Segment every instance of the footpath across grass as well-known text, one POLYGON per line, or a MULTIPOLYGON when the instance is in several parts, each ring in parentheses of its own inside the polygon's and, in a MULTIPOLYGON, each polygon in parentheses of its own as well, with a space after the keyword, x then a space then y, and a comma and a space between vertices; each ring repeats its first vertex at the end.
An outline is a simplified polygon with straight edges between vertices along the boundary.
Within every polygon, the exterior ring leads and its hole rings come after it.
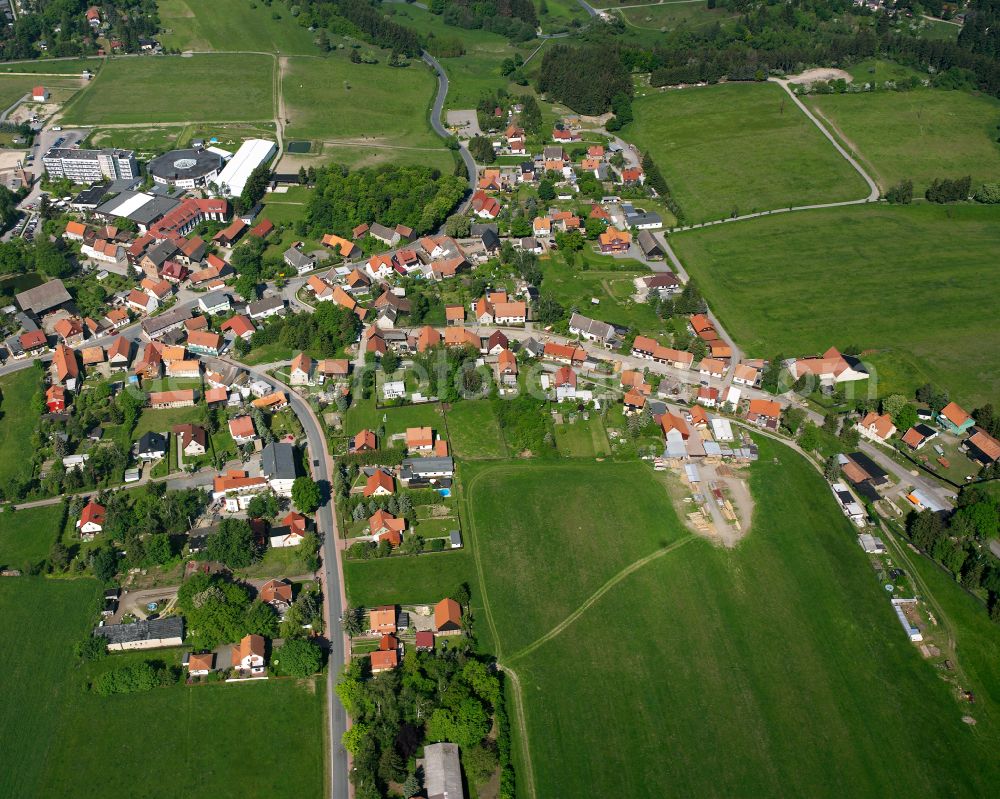
POLYGON ((622 135, 654 158, 689 222, 701 222, 776 208, 863 198, 867 193, 864 181, 779 86, 769 83, 734 83, 706 87, 662 90, 646 88, 634 102, 635 121, 622 135))
POLYGON ((993 750, 992 728, 974 729, 961 722, 963 707, 906 638, 854 535, 819 475, 801 457, 765 439, 750 481, 757 507, 752 530, 736 550, 720 549, 697 537, 684 538, 675 511, 635 493, 656 482, 651 474, 616 473, 602 464, 579 466, 574 485, 592 487, 577 493, 528 467, 521 477, 494 474, 470 491, 490 608, 502 641, 501 662, 516 672, 523 697, 536 795, 661 797, 665 786, 680 796, 982 796, 1000 775, 993 750), (622 562, 663 545, 658 536, 678 542, 662 556, 650 559, 604 592, 595 591, 622 562), (604 516, 609 494, 624 504, 610 524, 604 516), (557 633, 523 655, 516 651, 549 631, 557 633), (533 526, 537 507, 548 523, 533 526), (517 504, 500 499, 516 488, 517 504), (591 605, 580 600, 598 594, 591 605))
POLYGON ((908 92, 881 91, 857 94, 810 96, 805 102, 824 119, 829 120, 848 148, 854 150, 884 190, 904 179, 912 180, 919 197, 934 178, 955 178, 972 175, 974 188, 983 182, 1000 181, 1000 146, 997 142, 997 124, 1000 119, 1000 100, 968 92, 925 89, 908 92))
POLYGON ((995 278, 995 254, 1000 251, 1000 208, 972 204, 944 206, 923 203, 910 206, 869 205, 786 214, 681 233, 671 238, 674 249, 727 329, 750 355, 764 357, 817 354, 832 346, 856 346, 877 352, 875 358, 892 365, 888 372, 879 371, 878 395, 899 391, 907 395, 928 378, 948 390, 953 398, 971 409, 1000 395, 1000 330, 995 321, 1000 302, 1000 285, 995 278))
POLYGON ((0 634, 5 642, 0 681, 6 699, 0 706, 0 723, 5 734, 0 782, 0 796, 30 799, 72 794, 83 799, 114 796, 159 798, 197 792, 230 797, 238 784, 240 795, 259 797, 283 794, 320 799, 324 783, 324 680, 275 680, 247 685, 171 686, 137 694, 101 697, 86 690, 87 676, 124 659, 147 658, 169 664, 179 664, 180 649, 109 656, 104 662, 85 668, 77 664, 72 648, 90 632, 101 592, 96 581, 22 578, 0 581, 0 634), (274 736, 275 718, 295 734, 274 736))

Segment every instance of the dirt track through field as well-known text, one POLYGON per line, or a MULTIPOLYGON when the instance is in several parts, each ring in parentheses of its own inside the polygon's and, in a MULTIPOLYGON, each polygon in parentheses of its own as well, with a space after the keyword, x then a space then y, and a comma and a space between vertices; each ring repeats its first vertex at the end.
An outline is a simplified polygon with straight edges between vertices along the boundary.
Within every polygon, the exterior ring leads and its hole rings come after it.
POLYGON ((523 657, 557 636, 575 621, 594 604, 620 582, 649 563, 666 555, 695 539, 695 535, 688 535, 636 561, 623 569, 611 578, 574 611, 562 622, 534 642, 507 658, 507 662, 523 657))

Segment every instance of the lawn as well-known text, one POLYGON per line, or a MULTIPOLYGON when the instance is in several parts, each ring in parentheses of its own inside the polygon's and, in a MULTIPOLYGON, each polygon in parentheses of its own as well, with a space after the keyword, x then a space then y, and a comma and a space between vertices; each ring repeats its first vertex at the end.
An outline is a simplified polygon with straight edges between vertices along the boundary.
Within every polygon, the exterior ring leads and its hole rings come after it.
POLYGON ((386 437, 399 433, 404 433, 408 427, 430 426, 441 434, 445 433, 439 403, 428 403, 380 409, 375 406, 374 397, 364 401, 359 396, 344 415, 344 431, 352 436, 362 429, 376 429, 384 426, 386 437))
MULTIPOLYGON (((548 473, 534 465, 487 468, 468 491, 474 509, 475 547, 483 567, 491 617, 501 640, 501 662, 516 672, 523 696, 536 795, 662 797, 664 785, 682 796, 960 796, 983 795, 998 776, 990 728, 973 731, 959 721, 964 709, 905 637, 848 524, 836 508, 821 478, 801 459, 776 444, 764 440, 751 479, 757 507, 753 530, 737 550, 723 550, 685 533, 651 471, 639 464, 576 464, 548 473), (636 567, 615 583, 608 580, 632 563, 636 567), (663 555, 639 564, 637 559, 656 553, 663 555)), ((520 761, 519 784, 527 797, 525 763, 520 761)))
POLYGON ((368 607, 381 604, 432 604, 451 592, 464 582, 475 583, 475 567, 471 554, 465 549, 454 552, 430 553, 416 556, 384 558, 366 561, 344 560, 344 575, 349 605, 368 607))
MULTIPOLYGON (((429 125, 429 107, 437 85, 432 70, 417 59, 407 68, 394 68, 387 65, 387 54, 379 53, 380 64, 352 64, 345 53, 339 53, 325 59, 287 58, 282 81, 282 91, 289 123, 286 132, 287 138, 339 142, 352 147, 384 148, 439 153, 445 149, 442 140, 434 134, 429 125)), ((339 160, 335 148, 330 148, 335 160, 339 160)))
POLYGON ((883 190, 904 179, 911 179, 919 196, 934 178, 972 176, 974 188, 984 181, 1000 181, 1000 144, 996 143, 997 122, 1000 117, 1000 100, 968 92, 922 89, 908 92, 883 91, 855 94, 811 96, 807 99, 808 106, 831 123, 844 143, 861 158, 883 190))
MULTIPOLYGON (((55 581, 27 578, 0 582, 0 630, 8 644, 3 662, 3 685, 7 699, 0 710, 0 720, 6 733, 4 767, 0 772, 0 796, 41 797, 70 793, 82 797, 128 796, 164 797, 197 790, 228 796, 236 782, 243 784, 242 793, 263 798, 283 790, 309 797, 323 796, 324 756, 322 685, 315 681, 272 681, 256 684, 158 688, 149 693, 103 698, 84 690, 87 673, 75 665, 71 648, 89 632, 100 589, 92 580, 55 581), (279 716, 302 735, 272 740, 270 721, 279 716), (205 742, 210 739, 226 742, 224 747, 205 742), (98 740, 101 756, 94 756, 98 740), (139 770, 127 765, 141 763, 139 770)), ((180 656, 176 649, 149 653, 149 658, 175 664, 180 656)), ((96 668, 105 668, 117 659, 142 657, 131 654, 112 656, 96 668)))
POLYGON ((60 534, 63 517, 63 508, 61 504, 40 507, 13 512, 9 511, 0 515, 0 566, 23 569, 26 565, 39 563, 48 556, 51 546, 60 534))
POLYGON ((911 392, 927 378, 949 389, 952 398, 971 408, 1000 395, 1000 331, 995 322, 999 287, 993 275, 1000 239, 1000 209, 975 205, 940 206, 925 204, 910 206, 862 206, 795 213, 682 233, 673 237, 673 247, 728 330, 749 354, 764 357, 819 353, 832 345, 877 350, 873 364, 893 360, 888 381, 879 376, 878 393, 911 392))
POLYGON ((171 431, 174 425, 190 423, 200 423, 204 417, 204 406, 196 405, 191 407, 177 408, 153 409, 147 408, 143 410, 132 434, 133 439, 137 440, 145 433, 151 431, 161 433, 171 431))
POLYGON ((597 256, 588 259, 588 270, 567 266, 560 255, 541 258, 540 265, 544 274, 544 285, 546 294, 553 297, 568 311, 576 310, 583 314, 609 323, 633 328, 644 334, 652 334, 663 330, 663 322, 647 304, 634 302, 631 297, 635 290, 634 277, 650 275, 648 269, 633 261, 621 262, 597 256), (592 304, 595 298, 599 300, 599 304, 592 304))
POLYGON ((794 205, 864 198, 865 183, 809 120, 800 112, 779 86, 766 83, 743 83, 677 90, 648 90, 634 101, 635 122, 623 134, 654 158, 689 222, 699 222, 794 205))
POLYGON ((38 422, 38 416, 34 409, 32 400, 39 389, 41 371, 34 368, 27 368, 0 378, 0 454, 0 486, 12 477, 31 478, 31 463, 34 453, 32 436, 38 422))
POLYGON ((603 457, 610 454, 611 448, 603 422, 597 413, 592 412, 590 420, 584 420, 581 415, 573 423, 555 424, 554 429, 557 447, 562 454, 569 457, 603 457))
POLYGON ((505 458, 508 453, 506 445, 489 400, 466 400, 453 404, 447 414, 447 429, 454 455, 463 459, 496 459, 505 458))
POLYGON ((208 54, 189 57, 158 57, 111 60, 86 89, 65 109, 64 124, 121 124, 242 121, 271 119, 274 115, 273 88, 273 59, 267 55, 245 54, 208 54), (121 103, 122 97, 129 97, 133 102, 121 103))
POLYGON ((315 34, 300 25, 286 8, 242 0, 214 0, 210 3, 187 0, 158 0, 157 4, 161 23, 171 33, 160 36, 164 47, 185 50, 233 50, 278 52, 296 54, 311 54, 320 52, 314 42, 315 34))

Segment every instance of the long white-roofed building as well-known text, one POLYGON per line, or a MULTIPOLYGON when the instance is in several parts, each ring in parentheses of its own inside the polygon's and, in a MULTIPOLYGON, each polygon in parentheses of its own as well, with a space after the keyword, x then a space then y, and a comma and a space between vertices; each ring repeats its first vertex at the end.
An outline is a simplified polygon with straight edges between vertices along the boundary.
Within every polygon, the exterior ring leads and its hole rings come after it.
POLYGON ((273 156, 278 151, 275 143, 267 140, 257 139, 250 139, 245 141, 219 174, 216 182, 222 195, 237 196, 241 195, 248 179, 253 170, 273 156))

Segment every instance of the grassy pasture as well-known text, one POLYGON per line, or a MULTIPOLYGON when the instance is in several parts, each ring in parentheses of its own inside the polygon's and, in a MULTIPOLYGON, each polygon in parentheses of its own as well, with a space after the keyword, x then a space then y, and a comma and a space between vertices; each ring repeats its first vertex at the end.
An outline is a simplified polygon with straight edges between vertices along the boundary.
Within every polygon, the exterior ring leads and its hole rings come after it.
POLYGON ((0 483, 14 476, 31 477, 31 461, 34 453, 31 438, 38 420, 32 406, 32 399, 39 389, 40 371, 29 367, 0 378, 0 454, 0 483))
MULTIPOLYGON (((0 110, 6 109, 26 94, 30 94, 32 88, 42 82, 52 96, 52 100, 60 101, 69 97, 80 88, 80 79, 70 76, 50 78, 41 78, 36 75, 5 75, 0 72, 0 110)), ((27 101, 32 102, 30 96, 27 101)))
POLYGON ((648 90, 634 102, 635 120, 625 136, 654 158, 690 223, 726 218, 735 210, 739 214, 803 204, 841 201, 865 196, 865 183, 808 119, 794 105, 779 86, 765 83, 756 84, 728 84, 679 90, 648 90))
POLYGON ((475 583, 475 566, 471 555, 466 548, 455 552, 431 553, 414 556, 385 558, 366 561, 344 560, 344 574, 349 606, 369 606, 393 603, 434 603, 464 582, 475 583))
POLYGON ((870 169, 883 190, 903 179, 913 179, 916 193, 921 194, 934 178, 972 175, 974 187, 983 181, 1000 181, 1000 145, 995 141, 1000 113, 1000 100, 966 92, 925 89, 908 92, 883 91, 858 94, 810 96, 806 101, 811 108, 834 126, 835 132, 870 169))
POLYGON ((286 131, 289 138, 341 141, 363 145, 365 138, 384 145, 443 149, 443 143, 431 130, 429 124, 429 105, 437 87, 433 74, 422 62, 414 60, 406 69, 387 66, 383 53, 379 64, 352 64, 343 53, 325 59, 287 58, 282 83, 282 91, 286 106, 286 116, 291 120, 286 131))
POLYGON ((66 60, 44 59, 32 61, 6 62, 0 66, 0 74, 7 73, 14 74, 23 73, 37 74, 80 75, 84 69, 88 69, 95 74, 103 64, 103 59, 87 58, 89 59, 70 59, 66 60))
POLYGON ((313 34, 299 24, 284 5, 280 7, 246 0, 214 0, 210 4, 193 0, 159 0, 157 5, 162 26, 171 32, 160 37, 164 46, 184 50, 232 50, 259 51, 304 54, 318 53, 313 34), (272 12, 280 14, 280 19, 273 19, 272 12))
POLYGON ((452 405, 447 414, 447 427, 453 454, 457 457, 465 459, 497 459, 506 457, 508 453, 506 445, 489 400, 465 400, 452 405))
POLYGON ((88 124, 93 125, 198 122, 268 120, 274 117, 273 90, 273 59, 267 55, 245 54, 208 54, 188 57, 158 57, 110 60, 85 91, 81 92, 65 111, 64 124, 88 124), (123 97, 131 98, 132 102, 121 103, 123 97))
POLYGON ((672 246, 727 328, 750 354, 766 357, 822 352, 831 345, 855 345, 879 351, 878 358, 895 362, 888 375, 879 375, 878 394, 900 391, 908 395, 927 378, 948 388, 952 397, 971 408, 1000 394, 1000 330, 996 327, 997 284, 992 275, 1000 240, 1000 210, 985 205, 938 206, 923 204, 904 207, 860 206, 788 214, 676 234, 672 246))
POLYGON ((48 580, 25 578, 0 584, 0 629, 9 645, 3 660, 3 687, 7 699, 0 710, 0 720, 7 735, 0 778, 0 796, 41 797, 72 793, 83 798, 113 796, 168 797, 184 791, 205 790, 221 795, 231 795, 233 785, 240 781, 247 796, 264 797, 285 790, 307 797, 322 797, 324 774, 322 681, 272 681, 257 684, 159 688, 147 693, 102 698, 84 688, 88 677, 122 660, 146 657, 173 665, 179 662, 179 650, 112 656, 87 670, 76 666, 72 646, 89 632, 99 593, 95 580, 48 580), (279 717, 303 735, 271 741, 268 720, 279 717), (101 741, 102 757, 94 756, 95 741, 101 741), (131 763, 142 763, 141 769, 124 767, 131 763), (225 746, 212 745, 209 740, 225 741, 225 746))
POLYGON ((60 504, 0 514, 0 565, 7 565, 13 568, 22 568, 28 563, 34 564, 46 558, 53 543, 60 534, 60 525, 63 518, 63 510, 60 504))
MULTIPOLYGON (((997 776, 989 721, 973 730, 960 721, 964 709, 906 639, 849 526, 836 509, 822 480, 802 459, 765 440, 751 481, 758 508, 752 533, 736 550, 717 549, 698 538, 640 568, 607 592, 559 634, 523 657, 508 656, 506 663, 517 672, 525 700, 527 729, 538 795, 662 796, 664 786, 684 796, 778 796, 981 795, 997 776)), ((579 565, 562 555, 558 571, 542 556, 515 569, 485 569, 490 605, 500 630, 524 626, 523 635, 539 634, 547 628, 509 597, 506 574, 518 573, 518 593, 542 605, 559 604, 563 585, 573 585, 579 565)), ((622 532, 641 535, 641 527, 603 526, 536 479, 518 507, 477 533, 483 555, 526 547, 515 518, 536 504, 548 508, 548 518, 572 511, 593 537, 609 551, 623 546, 622 532)), ((677 529, 676 516, 668 510, 659 523, 677 529)), ((604 489, 622 484, 608 475, 598 481, 604 489)), ((593 493, 584 510, 604 501, 593 493)), ((997 630, 982 631, 995 642, 997 630)))

